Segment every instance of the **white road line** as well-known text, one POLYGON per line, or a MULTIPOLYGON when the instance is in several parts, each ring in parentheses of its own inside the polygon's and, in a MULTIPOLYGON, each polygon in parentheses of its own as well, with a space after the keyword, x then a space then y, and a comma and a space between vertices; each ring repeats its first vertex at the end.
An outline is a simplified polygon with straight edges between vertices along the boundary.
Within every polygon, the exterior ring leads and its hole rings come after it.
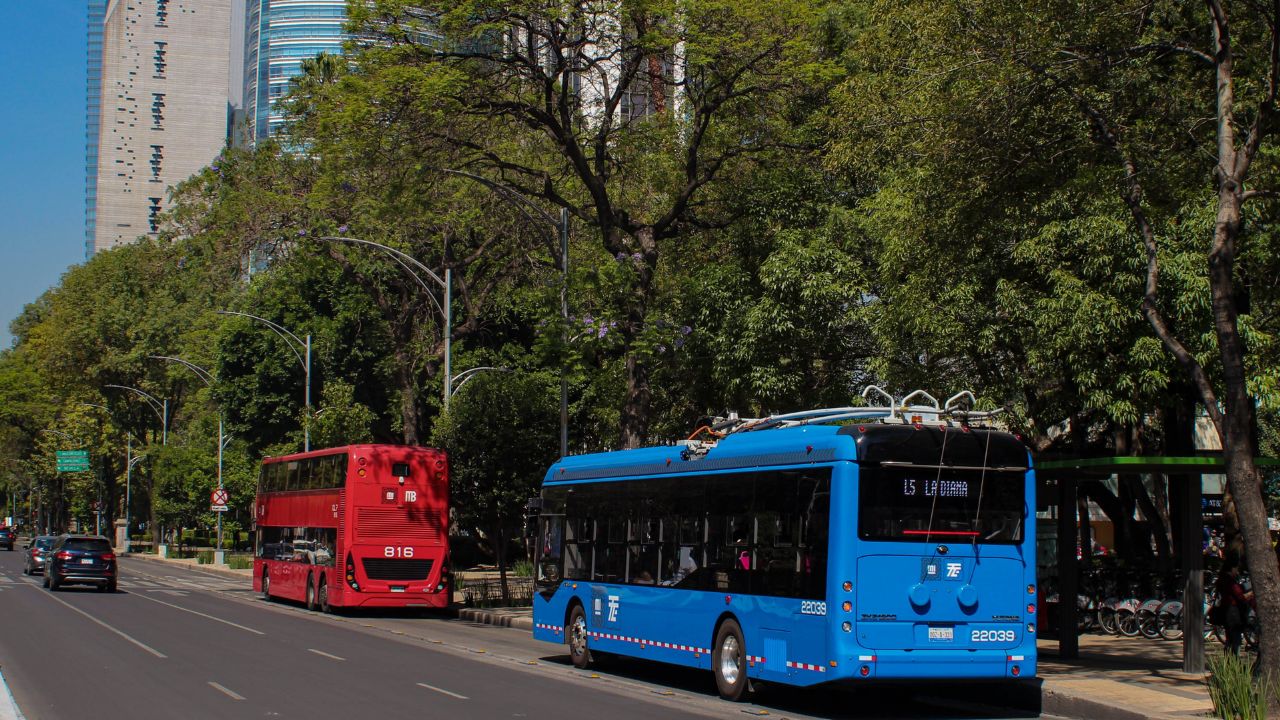
POLYGON ((241 701, 245 700, 246 698, 218 683, 213 681, 208 681, 208 685, 228 696, 234 700, 241 701))
POLYGON ((341 657, 316 649, 308 648, 309 652, 335 660, 341 661, 345 661, 345 658, 341 657))
POLYGON ((132 596, 196 615, 201 617, 228 625, 258 635, 265 635, 264 632, 230 621, 177 605, 156 599, 143 594, 133 593, 132 596))
POLYGON ((164 659, 168 656, 141 642, 120 630, 106 623, 101 620, 55 596, 52 592, 48 593, 49 598, 59 603, 99 625, 116 634, 135 645, 159 658, 164 659))
POLYGON ((420 682, 417 685, 424 688, 462 700, 469 700, 469 697, 420 682))

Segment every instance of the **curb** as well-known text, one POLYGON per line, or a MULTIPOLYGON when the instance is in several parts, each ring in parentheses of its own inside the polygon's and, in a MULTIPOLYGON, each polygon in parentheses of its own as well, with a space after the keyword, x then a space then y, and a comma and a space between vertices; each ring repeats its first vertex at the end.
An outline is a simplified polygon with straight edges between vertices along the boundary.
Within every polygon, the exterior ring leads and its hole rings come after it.
POLYGON ((3 677, 3 673, 0 673, 0 720, 25 720, 3 677))
POLYGON ((252 580, 252 570, 236 570, 223 566, 208 564, 201 564, 160 558, 144 553, 127 553, 124 557, 141 559, 148 562, 186 567, 190 569, 202 571, 230 578, 252 580))
POLYGON ((1155 718, 1173 717, 1164 715, 1152 715, 1110 705, 1076 695, 1064 694, 1056 691, 1049 687, 1042 687, 1041 698, 1041 710, 1043 714, 1092 720, 1151 720, 1155 718))
POLYGON ((1151 712, 1110 704, 1081 695, 1063 692, 1052 687, 1051 683, 1045 683, 1041 689, 1041 710, 1043 714, 1088 720, 1185 720, 1205 717, 1203 712, 1180 714, 1162 712, 1153 708, 1151 712))
POLYGON ((532 618, 521 615, 509 615, 491 612, 483 609, 469 608, 462 607, 457 609, 457 617, 462 620, 474 623, 487 625, 525 630, 531 632, 533 628, 532 618))

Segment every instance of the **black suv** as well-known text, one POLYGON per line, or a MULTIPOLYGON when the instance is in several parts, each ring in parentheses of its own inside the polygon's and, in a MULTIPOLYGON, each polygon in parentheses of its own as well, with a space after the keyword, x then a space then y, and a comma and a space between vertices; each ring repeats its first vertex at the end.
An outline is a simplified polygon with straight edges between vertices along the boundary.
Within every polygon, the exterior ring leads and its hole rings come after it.
POLYGON ((0 527, 0 544, 7 550, 12 552, 16 538, 16 534, 12 528, 7 526, 5 527, 0 527))
POLYGON ((117 567, 116 558, 109 540, 104 537, 87 535, 62 535, 57 538, 51 548, 44 576, 44 587, 54 590, 68 584, 95 584, 102 592, 115 592, 117 587, 117 567))

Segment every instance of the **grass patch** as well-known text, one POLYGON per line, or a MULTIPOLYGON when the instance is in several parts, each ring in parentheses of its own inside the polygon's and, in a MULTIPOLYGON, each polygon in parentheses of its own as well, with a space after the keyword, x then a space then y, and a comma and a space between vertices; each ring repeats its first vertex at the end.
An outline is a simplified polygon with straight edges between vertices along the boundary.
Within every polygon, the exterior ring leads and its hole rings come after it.
POLYGON ((228 555, 226 559, 229 569, 251 569, 253 566, 253 555, 228 555))
POLYGON ((1262 680, 1254 675, 1255 660, 1246 654, 1238 655, 1226 653, 1206 659, 1210 673, 1207 682, 1216 717, 1226 720, 1266 720, 1269 700, 1278 693, 1275 683, 1262 680))

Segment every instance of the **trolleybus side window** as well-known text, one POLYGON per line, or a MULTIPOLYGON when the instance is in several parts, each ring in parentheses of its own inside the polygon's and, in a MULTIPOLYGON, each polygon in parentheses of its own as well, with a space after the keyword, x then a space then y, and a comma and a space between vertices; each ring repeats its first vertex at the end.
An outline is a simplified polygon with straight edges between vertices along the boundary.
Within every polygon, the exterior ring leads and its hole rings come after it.
POLYGON ((539 570, 539 582, 557 582, 560 577, 603 582, 664 585, 685 588, 819 599, 824 597, 831 469, 821 468, 805 472, 779 471, 579 484, 546 488, 540 530, 539 566, 553 565, 557 571, 539 570), (551 541, 551 528, 562 528, 562 545, 551 541))

